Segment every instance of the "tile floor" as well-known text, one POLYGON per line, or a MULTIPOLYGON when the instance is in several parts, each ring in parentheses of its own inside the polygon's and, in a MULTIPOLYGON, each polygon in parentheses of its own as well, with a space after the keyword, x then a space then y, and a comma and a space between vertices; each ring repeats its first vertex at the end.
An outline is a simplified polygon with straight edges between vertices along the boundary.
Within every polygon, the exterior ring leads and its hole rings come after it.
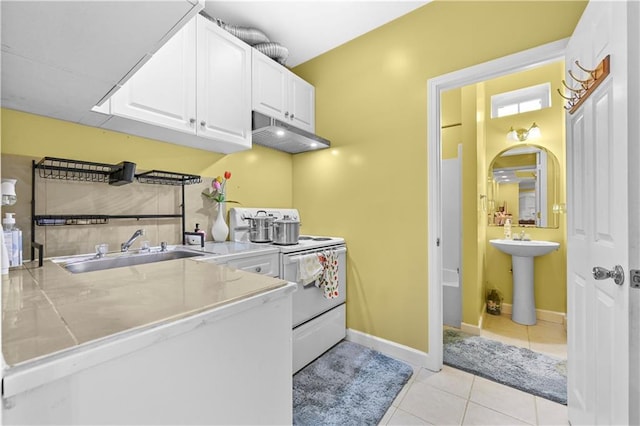
MULTIPOLYGON (((399 394, 381 421, 382 425, 568 425, 567 407, 444 365, 442 372, 435 373, 420 367, 414 367, 414 374, 399 394)), ((524 326, 512 322, 508 315, 496 316, 486 315, 483 324, 482 336, 509 344, 516 345, 557 357, 566 358, 566 334, 563 325, 540 321, 534 326, 524 326)))

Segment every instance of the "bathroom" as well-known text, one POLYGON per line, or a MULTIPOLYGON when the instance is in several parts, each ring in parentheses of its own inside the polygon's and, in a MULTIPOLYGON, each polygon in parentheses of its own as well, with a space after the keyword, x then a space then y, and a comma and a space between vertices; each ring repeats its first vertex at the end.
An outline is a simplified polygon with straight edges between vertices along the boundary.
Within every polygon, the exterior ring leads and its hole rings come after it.
POLYGON ((566 185, 565 166, 565 125, 563 104, 557 92, 564 75, 564 61, 556 61, 542 66, 445 92, 442 97, 442 173, 444 185, 443 196, 443 320, 445 325, 456 327, 471 334, 480 334, 492 338, 505 339, 510 343, 559 355, 566 354, 566 218, 564 211, 566 185), (536 257, 534 263, 534 288, 536 315, 541 324, 553 326, 553 332, 548 336, 536 336, 535 342, 530 338, 533 333, 525 326, 508 324, 486 313, 486 294, 493 288, 501 295, 501 320, 510 319, 513 297, 513 277, 511 257, 490 245, 488 240, 505 238, 504 220, 497 219, 505 213, 512 219, 511 234, 517 238, 525 236, 533 240, 556 241, 560 248, 544 256, 536 257), (533 187, 527 195, 514 184, 497 184, 493 172, 518 156, 505 156, 497 160, 504 152, 534 146, 543 148, 541 156, 547 159, 546 199, 541 214, 518 208, 534 191, 533 187), (548 84, 550 107, 492 118, 492 97, 525 88, 537 87, 548 84), (529 129, 534 122, 540 128, 540 137, 521 141, 508 140, 507 135, 511 129, 529 129), (501 331, 488 329, 497 326, 501 331))

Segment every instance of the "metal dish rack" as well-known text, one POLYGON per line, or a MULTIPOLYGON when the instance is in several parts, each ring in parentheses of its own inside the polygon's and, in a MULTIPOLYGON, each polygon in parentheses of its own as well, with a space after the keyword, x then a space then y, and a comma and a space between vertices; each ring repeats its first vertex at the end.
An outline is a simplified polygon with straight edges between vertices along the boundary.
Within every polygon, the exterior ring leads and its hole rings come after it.
POLYGON ((38 162, 32 161, 31 244, 31 260, 35 260, 35 250, 38 250, 39 267, 43 264, 43 245, 35 241, 35 226, 94 225, 108 224, 111 219, 145 219, 180 218, 184 245, 185 225, 185 193, 184 186, 203 182, 201 177, 197 175, 156 170, 135 174, 135 178, 139 183, 160 185, 181 186, 181 197, 180 214, 168 214, 112 215, 96 215, 92 214, 84 215, 69 214, 59 215, 36 215, 36 177, 61 180, 97 183, 110 183, 110 178, 121 171, 121 165, 115 165, 77 160, 48 157, 44 157, 38 162))

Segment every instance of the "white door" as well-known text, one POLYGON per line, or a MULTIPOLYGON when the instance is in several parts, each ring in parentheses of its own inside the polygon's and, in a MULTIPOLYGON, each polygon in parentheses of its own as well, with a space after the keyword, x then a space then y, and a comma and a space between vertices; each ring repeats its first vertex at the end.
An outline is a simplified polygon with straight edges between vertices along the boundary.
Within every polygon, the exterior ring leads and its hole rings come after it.
MULTIPOLYGON (((568 294, 568 397, 569 419, 572 424, 629 424, 629 276, 629 229, 627 157, 628 153, 627 54, 627 2, 597 2, 589 3, 567 47, 566 66, 578 78, 585 79, 588 75, 577 68, 576 59, 584 68, 593 69, 608 54, 611 59, 611 73, 574 114, 567 114, 568 294), (596 280, 592 274, 592 267, 599 266, 612 269, 618 264, 624 269, 625 281, 620 286, 611 279, 596 280)), ((574 87, 578 85, 567 73, 566 82, 574 87)))
POLYGON ((196 91, 195 56, 196 21, 192 21, 188 23, 154 54, 152 58, 139 69, 114 95, 111 99, 112 114, 172 129, 195 134, 196 103, 195 99, 196 91))
POLYGON ((197 118, 198 136, 213 139, 236 143, 240 146, 251 147, 251 47, 225 31, 205 18, 198 16, 197 27, 197 100, 197 118))

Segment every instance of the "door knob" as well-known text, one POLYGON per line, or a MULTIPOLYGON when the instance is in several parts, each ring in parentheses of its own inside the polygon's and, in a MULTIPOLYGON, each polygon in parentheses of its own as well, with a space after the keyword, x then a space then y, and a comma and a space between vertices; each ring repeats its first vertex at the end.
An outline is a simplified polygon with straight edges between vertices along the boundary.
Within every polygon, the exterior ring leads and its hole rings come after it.
POLYGON ((624 271, 621 265, 616 265, 613 270, 609 270, 605 268, 597 266, 593 268, 592 272, 594 279, 598 280, 602 280, 612 278, 617 285, 622 285, 624 282, 624 271))

